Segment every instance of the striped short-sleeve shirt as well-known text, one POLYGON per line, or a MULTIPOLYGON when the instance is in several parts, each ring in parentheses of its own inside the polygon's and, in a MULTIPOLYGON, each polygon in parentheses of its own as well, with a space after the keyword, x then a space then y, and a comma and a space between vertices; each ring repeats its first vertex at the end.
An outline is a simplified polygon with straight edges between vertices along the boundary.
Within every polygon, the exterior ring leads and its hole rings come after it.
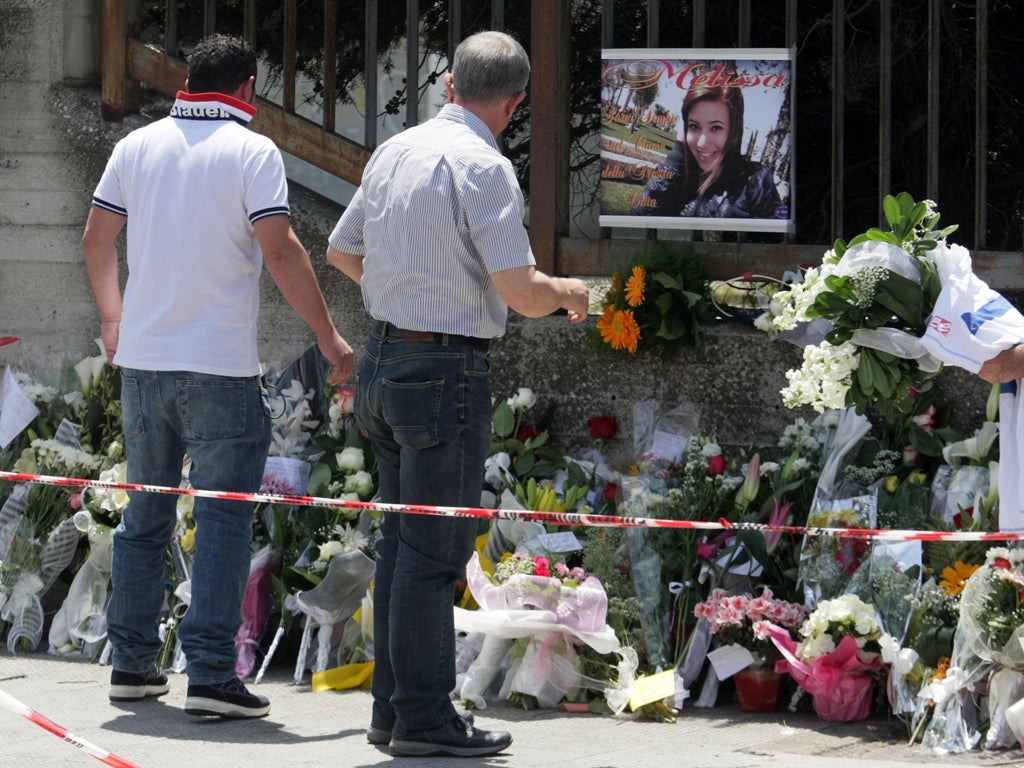
POLYGON ((490 278, 490 273, 536 264, 524 226, 524 199, 510 161, 501 154, 492 133, 478 116, 463 107, 448 103, 435 118, 389 139, 376 150, 364 171, 361 186, 329 237, 333 249, 363 256, 362 296, 369 315, 408 330, 421 330, 490 338, 504 334, 508 308, 490 278))

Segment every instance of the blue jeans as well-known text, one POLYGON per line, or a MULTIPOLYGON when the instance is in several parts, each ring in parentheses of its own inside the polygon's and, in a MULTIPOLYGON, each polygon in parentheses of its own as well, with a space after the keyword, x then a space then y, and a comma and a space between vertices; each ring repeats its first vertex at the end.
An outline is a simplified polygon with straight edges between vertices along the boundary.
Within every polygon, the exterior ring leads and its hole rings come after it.
MULTIPOLYGON (((385 340, 371 332, 357 374, 356 414, 360 427, 368 434, 378 463, 380 497, 383 502, 449 506, 480 506, 483 470, 491 436, 491 411, 487 352, 465 344, 385 340)), ((377 544, 374 590, 374 620, 373 727, 390 728, 399 720, 408 731, 440 727, 456 716, 450 697, 455 685, 455 638, 453 610, 456 583, 464 579, 465 566, 473 551, 479 523, 475 519, 389 512, 384 515, 377 544)))
MULTIPOLYGON (((187 372, 169 372, 122 369, 122 411, 126 442, 128 482, 178 487, 185 453, 190 457, 189 483, 196 489, 254 492, 260 487, 270 440, 270 418, 265 407, 258 377, 234 378, 187 372)), ((234 679, 236 658, 235 638, 241 623, 241 607, 249 574, 253 503, 196 497, 192 514, 197 527, 191 577, 191 604, 178 630, 191 684, 206 685, 234 679)), ((177 523, 176 510, 177 494, 134 492, 113 537, 112 594, 107 616, 115 670, 142 672, 153 666, 161 645, 157 630, 166 592, 167 551, 177 523)))

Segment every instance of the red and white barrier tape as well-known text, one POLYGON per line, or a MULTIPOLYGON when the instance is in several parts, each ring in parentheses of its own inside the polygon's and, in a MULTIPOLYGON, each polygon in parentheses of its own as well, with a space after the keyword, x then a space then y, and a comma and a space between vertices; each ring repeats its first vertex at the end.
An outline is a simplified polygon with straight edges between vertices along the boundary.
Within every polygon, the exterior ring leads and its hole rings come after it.
POLYGON ((564 512, 421 505, 353 501, 324 497, 276 494, 231 492, 63 477, 4 471, 0 471, 0 479, 18 482, 33 482, 77 488, 89 487, 115 490, 136 491, 273 504, 368 509, 399 513, 512 520, 530 520, 547 524, 573 526, 644 528, 668 528, 710 530, 751 530, 813 536, 830 536, 862 540, 899 541, 1012 541, 1024 539, 1024 532, 952 531, 937 531, 789 526, 733 522, 723 519, 716 521, 700 521, 564 512))
POLYGON ((117 768, 139 768, 139 766, 79 737, 30 708, 0 689, 0 706, 28 720, 53 734, 62 740, 80 749, 103 764, 117 768))

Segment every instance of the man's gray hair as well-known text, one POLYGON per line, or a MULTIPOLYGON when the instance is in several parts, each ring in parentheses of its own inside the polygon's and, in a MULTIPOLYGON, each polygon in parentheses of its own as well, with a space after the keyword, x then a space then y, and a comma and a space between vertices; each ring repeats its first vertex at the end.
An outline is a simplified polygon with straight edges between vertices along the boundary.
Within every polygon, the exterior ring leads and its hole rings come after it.
POLYGON ((483 31, 466 38, 456 49, 452 69, 455 92, 461 100, 471 103, 491 104, 524 91, 529 80, 530 64, 525 50, 512 36, 496 31, 483 31))

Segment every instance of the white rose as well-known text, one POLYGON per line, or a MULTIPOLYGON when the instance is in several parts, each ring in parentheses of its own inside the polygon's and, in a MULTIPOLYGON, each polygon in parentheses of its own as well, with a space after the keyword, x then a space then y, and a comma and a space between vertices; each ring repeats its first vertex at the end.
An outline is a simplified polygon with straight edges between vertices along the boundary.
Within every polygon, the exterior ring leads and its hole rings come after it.
POLYGON ((531 388, 519 388, 518 393, 507 400, 507 404, 514 410, 520 409, 525 411, 531 409, 536 402, 536 397, 531 388))
POLYGON ((341 452, 336 454, 336 462, 339 470, 346 472, 357 472, 363 470, 365 465, 365 460, 363 450, 357 447, 346 447, 341 452))
POLYGON ((345 479, 345 493, 357 493, 362 500, 372 495, 374 489, 372 476, 367 471, 359 470, 345 479))
POLYGON ((329 562, 332 558, 345 552, 345 547, 342 542, 335 540, 331 540, 324 543, 319 546, 319 552, 318 561, 323 562, 329 562))

